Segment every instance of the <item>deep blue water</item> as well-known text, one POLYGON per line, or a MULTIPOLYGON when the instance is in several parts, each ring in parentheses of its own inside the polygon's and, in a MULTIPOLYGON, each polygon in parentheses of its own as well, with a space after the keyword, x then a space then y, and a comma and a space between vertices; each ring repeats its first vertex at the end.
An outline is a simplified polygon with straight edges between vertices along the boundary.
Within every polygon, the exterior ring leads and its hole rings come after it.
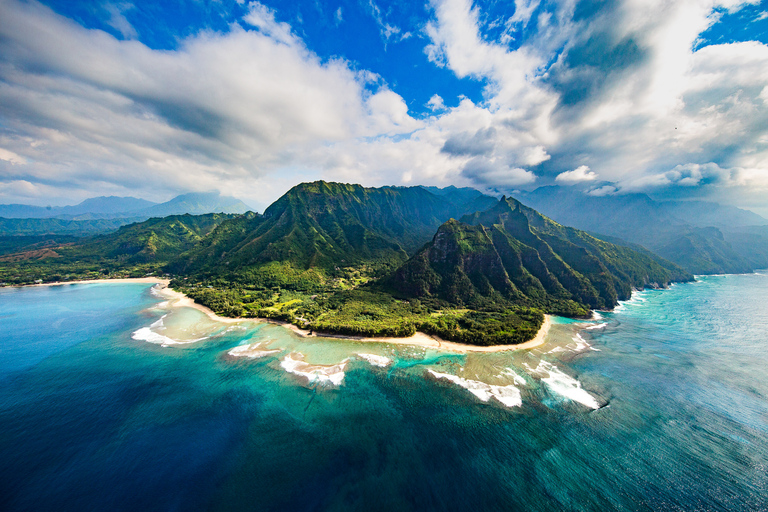
MULTIPOLYGON (((133 339, 131 334, 169 312, 151 308, 159 302, 145 285, 112 283, 0 290, 0 510, 768 510, 768 275, 709 276, 668 290, 643 292, 580 334, 594 349, 568 349, 579 324, 560 322, 544 347, 524 353, 463 356, 381 345, 376 352, 395 359, 392 366, 379 369, 354 356, 361 345, 327 340, 301 341, 282 327, 260 324, 213 329, 209 338, 192 344, 164 346, 133 339), (457 374, 483 369, 488 379, 499 368, 510 367, 523 378, 521 406, 508 408, 494 401, 482 402, 461 387, 428 376, 426 368, 457 374), (285 371, 279 361, 297 349, 317 364, 330 364, 351 356, 341 386, 317 386, 285 371), (595 410, 566 398, 540 379, 541 360, 554 365, 604 406, 595 410), (255 360, 227 356, 232 347, 261 340, 280 352, 255 360)), ((177 324, 201 322, 196 310, 174 310, 177 324)))

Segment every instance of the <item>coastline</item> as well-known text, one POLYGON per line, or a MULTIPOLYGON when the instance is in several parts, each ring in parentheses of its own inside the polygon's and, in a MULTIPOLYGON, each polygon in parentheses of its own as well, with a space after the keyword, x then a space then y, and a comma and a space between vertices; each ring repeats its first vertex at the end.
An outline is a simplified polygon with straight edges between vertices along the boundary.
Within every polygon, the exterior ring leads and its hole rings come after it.
POLYGON ((477 346, 458 343, 444 340, 438 337, 421 332, 416 332, 413 336, 406 338, 370 337, 359 337, 327 333, 319 333, 302 329, 288 322, 264 318, 232 318, 219 316, 213 310, 196 302, 184 294, 168 287, 170 280, 156 277, 144 277, 142 278, 127 278, 71 281, 34 284, 21 286, 55 286, 69 284, 82 284, 102 282, 127 283, 144 283, 162 285, 156 289, 162 296, 172 301, 171 307, 188 307, 198 310, 206 315, 212 320, 228 324, 252 321, 264 322, 282 326, 291 330, 300 337, 315 337, 346 340, 368 343, 387 343, 414 346, 457 353, 480 352, 486 353, 533 349, 543 344, 552 324, 551 315, 544 315, 544 320, 541 327, 534 338, 528 341, 514 345, 477 346))
POLYGON ((175 308, 178 307, 189 307, 200 311, 206 315, 212 320, 224 323, 236 323, 257 320, 263 320, 256 318, 232 318, 219 316, 214 311, 207 307, 197 303, 192 299, 184 294, 168 287, 168 282, 165 282, 163 286, 156 291, 164 297, 172 301, 171 306, 175 308))
POLYGON ((521 344, 511 345, 477 346, 448 341, 438 337, 421 332, 416 332, 413 336, 406 338, 368 337, 360 337, 336 334, 311 332, 300 328, 288 322, 270 319, 255 318, 255 320, 266 322, 282 326, 291 330, 300 337, 314 337, 347 340, 366 343, 386 343, 415 346, 457 353, 480 352, 488 353, 532 349, 543 345, 552 324, 552 315, 544 315, 544 322, 534 338, 521 344))
POLYGON ((232 318, 219 316, 209 308, 195 302, 184 294, 168 288, 167 283, 157 291, 169 299, 173 300, 172 307, 190 307, 202 312, 213 320, 225 323, 235 323, 249 321, 256 321, 269 323, 289 329, 302 338, 314 337, 345 340, 369 343, 386 343, 407 345, 459 353, 476 352, 497 352, 532 349, 541 346, 544 342, 552 324, 551 315, 544 315, 544 321, 536 336, 532 339, 521 344, 513 345, 480 346, 468 345, 444 340, 438 337, 421 332, 416 332, 413 336, 406 338, 370 337, 359 337, 327 333, 318 333, 306 330, 286 321, 256 317, 252 318, 232 318))
POLYGON ((6 287, 10 288, 37 287, 58 286, 72 284, 108 283, 147 283, 162 284, 167 287, 170 282, 169 279, 154 277, 143 277, 139 278, 127 278, 105 279, 82 280, 70 281, 58 281, 45 283, 41 283, 18 285, 10 285, 6 287))

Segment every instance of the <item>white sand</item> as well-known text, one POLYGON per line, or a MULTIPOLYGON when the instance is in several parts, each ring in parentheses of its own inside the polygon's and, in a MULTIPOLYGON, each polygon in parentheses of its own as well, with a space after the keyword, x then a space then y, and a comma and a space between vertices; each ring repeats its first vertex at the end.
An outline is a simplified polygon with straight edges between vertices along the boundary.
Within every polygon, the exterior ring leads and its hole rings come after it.
POLYGON ((172 307, 191 307, 204 313, 212 320, 224 323, 236 323, 252 320, 267 322, 283 326, 292 330, 301 337, 322 337, 338 339, 346 339, 361 342, 376 342, 416 346, 458 353, 477 352, 497 352, 532 349, 541 346, 544 342, 552 323, 550 315, 545 315, 544 321, 538 333, 532 340, 515 345, 477 346, 447 341, 435 336, 419 332, 408 338, 360 337, 310 332, 287 322, 260 318, 230 318, 220 316, 205 306, 198 304, 184 294, 168 288, 169 280, 155 277, 74 281, 38 284, 33 286, 50 286, 64 284, 77 284, 99 282, 114 282, 155 283, 159 285, 156 289, 161 296, 168 298, 172 307))
POLYGON ((196 309, 206 314, 211 319, 218 322, 227 323, 238 323, 252 319, 243 319, 223 317, 218 315, 210 309, 200 304, 193 302, 195 301, 184 294, 171 289, 167 287, 168 281, 165 281, 163 286, 156 288, 159 294, 165 298, 169 299, 171 307, 188 307, 196 309))
POLYGON ((43 283, 28 285, 21 285, 25 287, 28 286, 35 287, 54 286, 70 284, 108 283, 155 283, 167 286, 171 282, 167 279, 155 277, 144 277, 140 278, 129 278, 107 279, 84 280, 43 283))
POLYGON ((523 343, 514 345, 478 346, 470 345, 447 341, 435 336, 419 332, 408 338, 364 337, 360 337, 331 334, 316 333, 301 329, 290 323, 271 320, 264 320, 289 328, 302 337, 322 337, 351 340, 361 342, 377 342, 408 345, 459 353, 476 352, 499 352, 515 350, 522 350, 535 348, 543 344, 552 324, 551 315, 545 315, 544 321, 538 333, 533 339, 523 343))

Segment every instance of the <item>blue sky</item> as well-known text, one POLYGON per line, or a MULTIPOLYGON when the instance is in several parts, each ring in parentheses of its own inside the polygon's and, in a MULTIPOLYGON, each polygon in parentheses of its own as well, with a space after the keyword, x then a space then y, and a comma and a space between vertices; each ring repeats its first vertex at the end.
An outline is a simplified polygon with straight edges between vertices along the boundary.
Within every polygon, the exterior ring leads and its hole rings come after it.
POLYGON ((577 187, 590 194, 645 192, 662 199, 699 198, 734 204, 768 215, 768 2, 729 0, 560 0, 386 2, 369 0, 331 2, 202 0, 81 2, 0 0, 0 203, 69 204, 97 195, 130 195, 160 201, 185 191, 218 189, 262 208, 299 181, 322 179, 377 185, 459 185, 500 193, 554 184, 577 187))

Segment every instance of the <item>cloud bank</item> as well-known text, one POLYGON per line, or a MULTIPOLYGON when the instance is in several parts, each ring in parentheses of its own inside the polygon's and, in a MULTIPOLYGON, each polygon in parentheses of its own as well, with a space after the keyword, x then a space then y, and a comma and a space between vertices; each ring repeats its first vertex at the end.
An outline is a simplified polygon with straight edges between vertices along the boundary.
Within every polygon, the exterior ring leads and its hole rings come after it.
MULTIPOLYGON (((226 32, 202 31, 181 41, 175 50, 154 50, 141 43, 124 15, 128 7, 121 4, 107 11, 125 39, 84 27, 36 2, 0 1, 0 198, 4 202, 112 194, 164 199, 176 191, 218 189, 263 206, 296 181, 319 178, 361 182, 368 185, 401 184, 466 185, 499 192, 554 183, 575 184, 601 179, 601 193, 644 191, 669 196, 708 197, 749 207, 768 203, 768 45, 754 41, 701 45, 701 34, 718 21, 721 12, 737 11, 747 3, 734 0, 559 1, 516 0, 514 14, 503 20, 489 20, 482 5, 465 0, 432 0, 421 33, 424 57, 430 65, 485 84, 483 102, 462 99, 456 106, 431 93, 428 115, 416 116, 385 78, 340 58, 322 59, 306 46, 292 25, 278 21, 274 11, 256 1, 226 32), (502 27, 489 37, 491 25, 502 27)), ((384 21, 382 11, 371 1, 371 11, 384 21)), ((394 35, 380 34, 385 43, 394 35)))

